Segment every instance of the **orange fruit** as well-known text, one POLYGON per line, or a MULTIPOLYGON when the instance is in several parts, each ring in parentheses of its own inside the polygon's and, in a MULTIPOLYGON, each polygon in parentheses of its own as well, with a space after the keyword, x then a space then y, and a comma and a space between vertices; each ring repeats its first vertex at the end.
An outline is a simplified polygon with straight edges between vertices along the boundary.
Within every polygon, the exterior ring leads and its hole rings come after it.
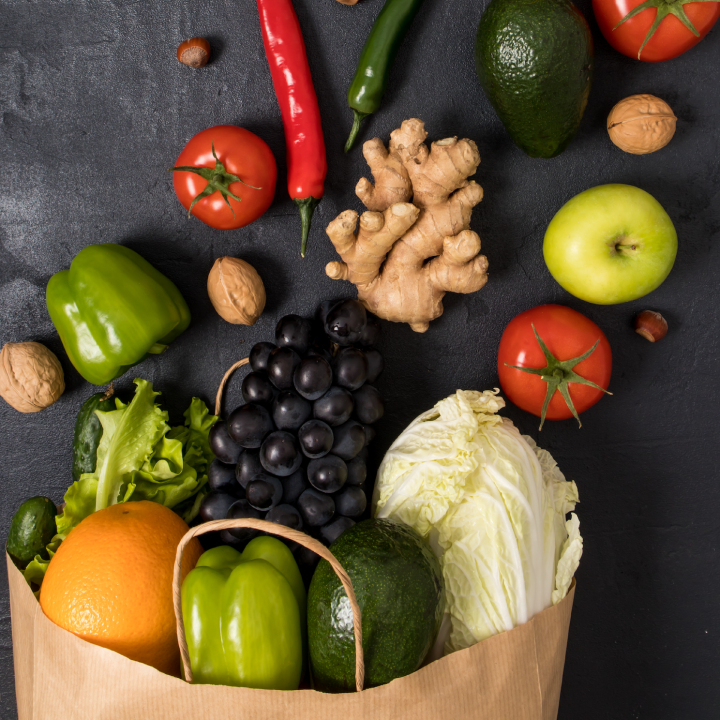
MULTIPOLYGON (((118 504, 93 513, 79 523, 62 543, 49 565, 40 591, 40 604, 46 616, 56 624, 85 640, 117 652, 133 660, 150 665, 167 674, 180 675, 180 659, 172 597, 173 569, 177 546, 188 529, 187 524, 170 509, 151 500, 118 504)), ((197 539, 193 538, 186 548, 183 556, 182 579, 194 567, 203 550, 197 539)))

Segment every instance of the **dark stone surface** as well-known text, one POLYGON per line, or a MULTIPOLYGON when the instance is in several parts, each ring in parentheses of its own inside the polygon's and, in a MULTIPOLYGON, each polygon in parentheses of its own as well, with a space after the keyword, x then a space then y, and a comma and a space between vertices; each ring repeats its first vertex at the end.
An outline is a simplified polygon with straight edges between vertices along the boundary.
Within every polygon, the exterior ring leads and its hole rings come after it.
MULTIPOLYGON (((473 68, 474 33, 484 2, 427 0, 400 52, 381 113, 368 122, 362 139, 387 135, 407 116, 425 119, 431 140, 454 134, 476 139, 483 159, 477 177, 486 195, 472 217, 490 264, 490 282, 474 296, 448 296, 445 314, 422 336, 404 326, 384 325, 385 372, 378 384, 388 403, 374 448, 374 463, 410 420, 456 388, 483 389, 497 385, 496 350, 503 328, 514 315, 539 303, 560 302, 584 312, 604 329, 614 349, 613 394, 583 416, 582 431, 572 421, 549 423, 538 438, 536 419, 510 407, 505 413, 553 454, 568 477, 578 481, 585 552, 580 568, 559 719, 717 718, 720 661, 717 563, 720 447, 716 425, 720 380, 717 373, 719 305, 714 297, 720 265, 720 170, 717 133, 720 30, 679 59, 660 64, 639 63, 614 52, 600 35, 587 0, 580 2, 598 44, 595 83, 579 135, 564 154, 554 160, 532 160, 514 147, 480 90, 473 68), (654 194, 674 220, 681 240, 676 266, 667 281, 647 299, 620 306, 591 306, 568 295, 551 278, 541 256, 546 223, 566 200, 588 187, 609 182, 633 183, 654 194), (668 148, 644 158, 624 154, 610 143, 603 122, 614 102, 639 91, 656 94, 670 103, 679 118, 677 133, 668 148), (647 307, 662 311, 671 326, 666 340, 654 347, 632 332, 633 315, 647 307)), ((336 256, 323 229, 341 210, 360 207, 352 188, 366 170, 359 148, 347 156, 341 152, 351 120, 344 97, 357 57, 382 0, 363 0, 353 8, 328 0, 295 0, 323 113, 329 165, 326 195, 316 213, 308 257, 299 260, 299 219, 285 189, 284 143, 280 116, 262 47, 256 5, 249 0, 132 2, 128 0, 0 1, 0 342, 40 340, 58 353, 67 375, 67 391, 59 403, 42 413, 22 416, 0 401, 0 536, 4 541, 13 512, 24 498, 43 493, 59 502, 69 483, 72 429, 77 410, 93 389, 70 367, 44 307, 44 286, 87 243, 120 242, 138 251, 178 284, 190 304, 194 323, 165 355, 144 362, 135 372, 155 383, 175 420, 194 393, 210 400, 225 369, 260 339, 272 339, 275 321, 285 313, 311 314, 321 299, 352 294, 350 286, 328 280, 323 267, 336 256), (261 220, 240 231, 221 233, 187 218, 174 194, 168 169, 193 133, 219 123, 238 123, 268 141, 279 162, 276 202, 261 220), (215 314, 206 296, 205 279, 216 256, 235 254, 253 263, 266 283, 269 305, 255 328, 228 325, 215 314), (178 64, 174 54, 179 41, 194 35, 207 35, 213 48, 213 61, 199 72, 178 64)), ((9 612, 4 564, 0 584, 0 717, 16 718, 9 612)), ((229 387, 228 408, 240 402, 240 381, 229 387)), ((119 383, 128 389, 133 372, 119 383)))

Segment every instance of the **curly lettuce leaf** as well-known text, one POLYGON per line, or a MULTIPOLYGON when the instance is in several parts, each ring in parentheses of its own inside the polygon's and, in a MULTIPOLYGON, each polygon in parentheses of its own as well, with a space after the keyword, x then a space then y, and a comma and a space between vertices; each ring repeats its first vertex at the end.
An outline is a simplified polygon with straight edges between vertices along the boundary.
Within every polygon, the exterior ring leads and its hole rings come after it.
POLYGON ((98 479, 95 510, 99 510, 117 503, 124 484, 128 482, 127 475, 142 467, 152 455, 156 445, 170 429, 167 412, 161 410, 154 400, 160 393, 154 391, 151 383, 141 379, 135 379, 136 389, 133 399, 129 404, 113 411, 96 413, 103 427, 103 434, 97 450, 97 464, 95 474, 98 479))
MULTIPOLYGON (((175 510, 189 523, 197 516, 207 480, 207 470, 214 457, 209 444, 209 431, 219 418, 211 414, 203 401, 194 397, 184 415, 184 426, 169 427, 167 414, 154 400, 160 393, 154 392, 152 384, 142 379, 135 379, 135 395, 128 405, 116 398, 116 409, 107 412, 95 411, 104 429, 97 453, 96 472, 83 474, 65 493, 63 512, 56 516, 57 534, 47 549, 50 559, 61 542, 76 525, 94 511, 125 501, 151 500, 175 510)), ((38 555, 28 566, 25 577, 39 586, 49 561, 38 555)))

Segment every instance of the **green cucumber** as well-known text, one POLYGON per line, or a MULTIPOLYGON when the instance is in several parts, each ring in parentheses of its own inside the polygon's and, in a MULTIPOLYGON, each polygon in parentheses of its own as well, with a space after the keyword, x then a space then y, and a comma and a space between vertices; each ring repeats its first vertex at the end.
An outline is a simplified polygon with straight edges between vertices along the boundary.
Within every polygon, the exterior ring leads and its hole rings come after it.
POLYGON ((113 390, 112 384, 105 393, 96 393, 89 397, 82 406, 77 416, 74 433, 73 446, 73 453, 72 476, 73 481, 78 481, 83 473, 91 473, 95 471, 97 459, 97 449, 103 434, 103 428, 95 412, 97 410, 105 412, 115 410, 115 404, 112 398, 113 390))
POLYGON ((38 496, 25 500, 11 520, 7 543, 7 552, 19 568, 23 570, 34 557, 39 554, 47 559, 46 546, 57 532, 55 520, 57 509, 54 503, 48 497, 38 496))

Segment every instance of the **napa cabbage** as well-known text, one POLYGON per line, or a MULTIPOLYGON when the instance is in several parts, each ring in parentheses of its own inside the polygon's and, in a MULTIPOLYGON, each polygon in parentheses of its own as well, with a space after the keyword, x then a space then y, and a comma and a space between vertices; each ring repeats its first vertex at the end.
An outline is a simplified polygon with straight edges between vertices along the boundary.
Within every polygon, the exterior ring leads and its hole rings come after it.
POLYGON ((579 501, 576 483, 567 481, 550 454, 538 447, 530 437, 522 436, 509 419, 496 414, 505 404, 495 391, 459 391, 413 421, 390 447, 379 469, 373 500, 373 515, 407 524, 427 538, 441 560, 446 589, 445 653, 457 651, 523 623, 566 596, 583 552, 578 517, 572 512, 579 501))

